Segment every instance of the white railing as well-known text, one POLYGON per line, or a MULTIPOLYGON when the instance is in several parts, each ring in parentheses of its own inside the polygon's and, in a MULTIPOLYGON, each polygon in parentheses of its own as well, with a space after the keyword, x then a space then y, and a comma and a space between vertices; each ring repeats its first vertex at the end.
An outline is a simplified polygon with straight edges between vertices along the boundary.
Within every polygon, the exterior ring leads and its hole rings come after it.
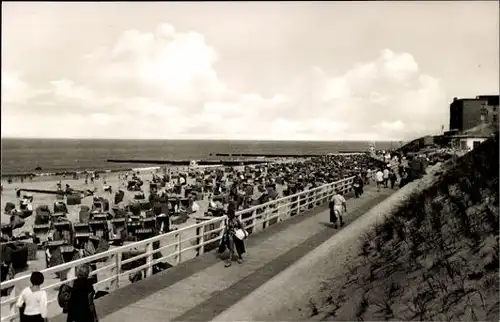
MULTIPOLYGON (((212 219, 200 218, 201 222, 194 225, 123 246, 111 249, 107 251, 42 270, 48 284, 42 288, 47 291, 49 303, 49 317, 62 313, 57 302, 57 293, 60 286, 73 280, 59 280, 51 283, 48 278, 57 273, 64 275, 68 271, 84 264, 96 264, 97 269, 92 271, 91 275, 102 277, 94 286, 97 290, 105 290, 110 292, 129 284, 128 275, 141 271, 147 277, 153 275, 153 266, 158 264, 167 262, 173 266, 204 253, 206 248, 218 243, 222 237, 225 227, 226 215, 212 219), (129 264, 138 260, 142 260, 141 265, 127 270, 123 269, 123 264, 129 264), (144 251, 136 256, 125 259, 122 254, 137 250, 144 251), (167 252, 167 256, 160 253, 167 252)), ((336 190, 345 194, 352 191, 353 176, 333 183, 328 184, 239 211, 237 215, 242 221, 248 230, 258 231, 278 222, 285 220, 310 208, 321 204, 328 200, 336 190)), ((0 290, 8 290, 9 295, 1 301, 2 312, 1 321, 16 321, 19 315, 15 305, 18 292, 29 285, 30 274, 0 283, 0 290), (9 312, 10 316, 4 316, 4 312, 9 312)))

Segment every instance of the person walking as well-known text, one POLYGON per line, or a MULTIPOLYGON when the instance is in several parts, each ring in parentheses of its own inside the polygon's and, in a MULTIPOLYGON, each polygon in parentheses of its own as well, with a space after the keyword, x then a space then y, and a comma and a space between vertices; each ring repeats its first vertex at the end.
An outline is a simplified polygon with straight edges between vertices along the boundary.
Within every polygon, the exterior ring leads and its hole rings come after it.
POLYGON ((347 207, 345 198, 339 193, 340 192, 335 191, 334 195, 331 199, 329 204, 330 212, 330 223, 335 227, 333 228, 338 229, 337 220, 339 220, 341 228, 344 224, 343 219, 343 212, 347 212, 347 207))
POLYGON ((363 194, 363 185, 364 183, 360 173, 354 178, 353 182, 353 186, 355 194, 355 197, 358 198, 363 194))
POLYGON ((370 184, 371 176, 372 178, 372 173, 370 169, 367 169, 365 172, 365 184, 368 184, 366 185, 370 184))
POLYGON ((67 311, 68 309, 67 322, 98 322, 98 319, 95 307, 94 300, 95 291, 93 285, 93 281, 89 279, 90 269, 89 265, 83 265, 78 268, 76 273, 77 277, 76 280, 74 280, 70 298, 68 302, 67 311))
POLYGON ((389 177, 390 182, 391 186, 391 189, 394 189, 397 179, 397 176, 394 170, 391 170, 389 177))
POLYGON ((380 191, 380 187, 383 186, 384 182, 384 177, 383 173, 381 169, 380 169, 376 172, 375 177, 376 177, 377 191, 380 191))
POLYGON ((32 273, 30 278, 31 286, 26 287, 21 293, 16 304, 20 311, 20 322, 47 322, 47 307, 48 303, 47 299, 47 295, 45 291, 40 289, 40 287, 44 282, 44 275, 40 272, 36 271, 32 273))
POLYGON ((387 169, 384 169, 383 174, 384 187, 387 188, 388 188, 389 179, 390 173, 389 168, 385 168, 387 169))
POLYGON ((227 215, 228 217, 227 222, 226 229, 223 236, 223 239, 219 248, 219 252, 222 253, 227 247, 229 251, 229 258, 224 267, 230 267, 232 263, 235 253, 237 254, 237 261, 240 265, 244 262, 242 256, 246 251, 244 241, 244 239, 248 237, 248 233, 245 229, 243 224, 236 216, 234 210, 230 210, 227 215))
POLYGON ((399 185, 400 188, 404 187, 408 182, 408 172, 406 168, 405 168, 402 170, 401 177, 399 185))

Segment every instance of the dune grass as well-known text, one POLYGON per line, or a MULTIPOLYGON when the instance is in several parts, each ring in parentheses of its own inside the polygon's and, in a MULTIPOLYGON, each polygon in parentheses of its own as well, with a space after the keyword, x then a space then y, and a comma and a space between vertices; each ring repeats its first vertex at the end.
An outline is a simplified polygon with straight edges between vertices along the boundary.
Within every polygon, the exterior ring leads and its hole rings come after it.
POLYGON ((356 320, 360 321, 387 320, 430 320, 499 321, 499 193, 499 152, 497 135, 461 158, 450 158, 436 182, 426 189, 410 196, 389 216, 369 233, 362 237, 362 246, 359 252, 360 263, 348 268, 345 280, 340 283, 341 287, 325 284, 324 288, 332 287, 320 303, 311 303, 311 318, 322 320, 356 320))

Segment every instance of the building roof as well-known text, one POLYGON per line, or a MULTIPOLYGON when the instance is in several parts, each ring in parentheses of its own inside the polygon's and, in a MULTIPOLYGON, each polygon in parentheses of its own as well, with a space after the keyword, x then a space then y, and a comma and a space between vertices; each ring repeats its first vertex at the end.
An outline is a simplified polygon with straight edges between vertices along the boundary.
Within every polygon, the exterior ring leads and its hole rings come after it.
POLYGON ((487 105, 494 106, 499 105, 499 100, 500 96, 498 95, 479 95, 474 98, 459 98, 455 97, 452 102, 457 102, 476 101, 486 101, 487 105))
POLYGON ((493 136, 498 130, 498 124, 486 123, 484 123, 462 132, 462 133, 453 136, 453 137, 458 138, 487 138, 493 136))
POLYGON ((479 99, 487 100, 488 105, 492 106, 499 105, 500 97, 499 95, 481 95, 476 97, 479 99))

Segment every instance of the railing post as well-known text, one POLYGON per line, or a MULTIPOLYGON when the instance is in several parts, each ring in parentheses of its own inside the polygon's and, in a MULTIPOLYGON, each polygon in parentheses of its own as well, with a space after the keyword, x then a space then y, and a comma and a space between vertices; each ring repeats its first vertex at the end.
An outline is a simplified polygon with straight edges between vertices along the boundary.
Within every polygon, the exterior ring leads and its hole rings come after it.
POLYGON ((296 207, 297 215, 301 214, 300 213, 300 207, 301 199, 301 195, 300 192, 297 196, 296 207))
POLYGON ((266 229, 268 221, 268 216, 270 207, 269 206, 266 206, 262 207, 262 214, 261 218, 263 219, 262 228, 264 230, 266 229))
MULTIPOLYGON (((153 260, 153 254, 149 254, 146 259, 147 267, 145 277, 149 277, 153 275, 153 268, 151 264, 151 263, 153 260)), ((149 253, 153 251, 153 243, 148 243, 146 246, 146 252, 149 253)))
POLYGON ((200 246, 198 252, 199 255, 205 254, 204 253, 205 244, 204 246, 205 238, 205 228, 206 226, 204 222, 203 224, 200 228, 200 233, 201 233, 198 240, 199 240, 200 246))
MULTIPOLYGON (((223 240, 221 239, 224 237, 225 227, 225 222, 226 222, 225 220, 221 220, 219 227, 219 228, 223 228, 219 231, 219 240, 223 240)), ((241 219, 241 216, 240 217, 241 219)))
POLYGON ((115 267, 113 270, 113 274, 115 275, 115 279, 111 281, 111 289, 114 290, 118 289, 120 286, 120 280, 119 282, 121 271, 122 253, 120 252, 115 254, 115 267))
POLYGON ((302 194, 303 198, 300 198, 304 200, 304 205, 302 209, 303 212, 307 211, 307 206, 308 208, 307 203, 309 198, 308 194, 309 195, 308 191, 303 191, 302 194))
POLYGON ((177 264, 180 264, 181 262, 181 256, 182 252, 181 245, 181 234, 179 233, 177 234, 176 235, 176 242, 177 260, 177 264))
POLYGON ((283 221, 282 215, 283 213, 282 207, 283 201, 281 200, 276 203, 277 207, 277 221, 278 223, 282 221, 283 221))
POLYGON ((252 233, 256 228, 257 214, 257 209, 254 209, 252 212, 251 218, 252 218, 251 222, 252 226, 251 229, 252 233))

